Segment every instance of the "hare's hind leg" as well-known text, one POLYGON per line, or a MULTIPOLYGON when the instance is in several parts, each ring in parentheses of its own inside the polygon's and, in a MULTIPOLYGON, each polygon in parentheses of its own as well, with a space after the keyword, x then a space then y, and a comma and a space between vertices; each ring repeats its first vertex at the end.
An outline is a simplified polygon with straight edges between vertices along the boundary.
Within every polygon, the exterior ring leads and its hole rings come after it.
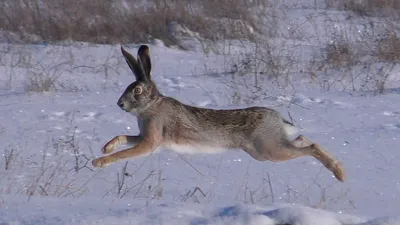
POLYGON ((300 135, 295 139, 290 142, 295 146, 299 148, 304 147, 306 147, 312 145, 313 143, 307 139, 302 135, 300 135))
POLYGON ((258 158, 263 157, 267 160, 276 162, 281 161, 285 161, 304 156, 312 156, 322 163, 325 167, 331 171, 339 181, 343 182, 345 179, 344 169, 342 163, 336 159, 328 152, 318 144, 313 143, 301 135, 294 140, 290 142, 289 141, 278 146, 273 147, 269 146, 267 142, 261 141, 253 151, 245 150, 256 159, 259 160, 258 158), (251 154, 252 152, 256 157, 251 154))
POLYGON ((316 158, 318 160, 328 169, 332 172, 339 181, 344 182, 345 178, 345 173, 343 165, 343 163, 338 160, 334 157, 326 150, 320 145, 312 142, 302 135, 299 135, 296 139, 291 142, 294 146, 301 149, 303 147, 309 146, 313 148, 314 150, 312 156, 316 158))
POLYGON ((129 144, 134 145, 132 144, 137 144, 143 139, 139 136, 134 136, 120 135, 118 136, 117 136, 112 139, 107 143, 104 146, 101 150, 103 154, 107 154, 113 152, 115 149, 117 147, 124 144, 129 144))
POLYGON ((254 145, 243 147, 243 150, 249 154, 250 156, 259 161, 267 161, 267 160, 275 162, 285 161, 304 156, 313 156, 314 148, 310 146, 298 147, 293 144, 289 142, 287 145, 273 146, 269 145, 268 141, 264 142, 265 141, 261 141, 254 145))

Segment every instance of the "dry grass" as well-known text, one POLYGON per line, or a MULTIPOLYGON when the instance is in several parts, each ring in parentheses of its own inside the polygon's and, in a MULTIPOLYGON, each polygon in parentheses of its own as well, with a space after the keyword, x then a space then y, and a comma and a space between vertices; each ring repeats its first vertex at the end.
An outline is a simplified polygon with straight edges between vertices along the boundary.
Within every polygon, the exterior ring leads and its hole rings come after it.
MULTIPOLYGON (((29 200, 33 196, 73 197, 79 197, 89 191, 87 186, 98 174, 98 172, 93 172, 90 167, 86 166, 91 159, 85 156, 91 154, 85 149, 86 154, 83 154, 82 144, 78 142, 78 137, 76 136, 74 118, 72 115, 70 127, 68 127, 65 136, 54 138, 51 144, 50 139, 46 139, 37 159, 35 155, 23 154, 24 150, 11 146, 5 149, 4 154, 4 170, 0 171, 2 176, 0 188, 0 192, 14 195, 27 195, 29 200)), ((29 148, 30 149, 39 152, 37 145, 29 148)))
POLYGON ((387 32, 386 36, 380 39, 375 43, 376 49, 375 53, 377 58, 382 61, 394 62, 399 61, 400 61, 400 37, 394 32, 387 32))
POLYGON ((344 10, 353 12, 360 16, 373 16, 386 17, 392 15, 400 16, 400 1, 396 0, 328 0, 328 7, 332 8, 336 8, 344 10))
MULTIPOLYGON (((167 45, 178 44, 177 36, 182 35, 182 31, 197 32, 200 36, 210 39, 233 37, 238 38, 249 36, 248 27, 255 23, 250 9, 261 4, 266 6, 266 0, 254 2, 250 0, 229 0, 217 1, 213 0, 191 1, 154 0, 149 4, 143 4, 149 2, 132 0, 119 1, 83 0, 72 0, 68 1, 56 0, 45 0, 38 2, 32 2, 28 0, 5 0, 0 5, 0 29, 17 33, 21 42, 47 42, 67 40, 80 41, 96 43, 136 43, 148 41, 152 39, 162 39, 167 45)), ((13 41, 17 41, 15 36, 9 36, 13 41)))
POLYGON ((7 149, 9 148, 5 149, 3 154, 4 158, 4 164, 5 170, 9 170, 15 159, 18 155, 17 151, 13 148, 7 149))
POLYGON ((327 63, 335 67, 351 66, 354 62, 354 54, 349 43, 345 41, 333 41, 332 43, 328 43, 327 47, 326 48, 326 57, 327 63))
POLYGON ((344 3, 345 10, 353 11, 354 12, 360 15, 365 16, 385 16, 395 14, 400 15, 400 12, 398 12, 400 9, 400 2, 397 0, 361 0, 363 1, 357 0, 347 0, 345 4, 344 3))

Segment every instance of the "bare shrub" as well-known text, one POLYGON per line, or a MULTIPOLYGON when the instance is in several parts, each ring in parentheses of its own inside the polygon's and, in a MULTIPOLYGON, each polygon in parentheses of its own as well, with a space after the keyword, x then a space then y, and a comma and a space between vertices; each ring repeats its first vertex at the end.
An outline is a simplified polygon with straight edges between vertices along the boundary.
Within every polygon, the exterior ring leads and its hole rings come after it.
POLYGON ((163 190, 162 181, 164 180, 162 177, 162 170, 157 171, 152 169, 145 174, 141 173, 143 172, 138 173, 148 158, 134 170, 128 168, 128 162, 125 162, 120 171, 116 175, 116 185, 107 191, 101 198, 105 198, 113 195, 120 199, 125 197, 140 198, 144 198, 148 200, 156 198, 162 198, 163 194, 163 190), (154 188, 153 186, 154 182, 155 183, 154 188), (155 182, 155 178, 157 181, 155 182))
POLYGON ((67 85, 60 82, 60 78, 64 71, 63 65, 71 63, 69 62, 60 63, 53 66, 48 66, 44 65, 38 62, 31 67, 27 69, 27 77, 25 83, 25 91, 30 92, 47 92, 61 90, 59 89, 73 91, 79 89, 72 85, 67 85))
POLYGON ((268 202, 271 203, 275 203, 275 197, 273 189, 273 184, 269 173, 266 173, 267 177, 266 178, 264 172, 261 180, 262 180, 261 184, 257 185, 258 186, 250 185, 249 183, 249 179, 251 176, 249 172, 249 166, 248 164, 246 171, 246 173, 243 180, 241 185, 240 190, 243 190, 243 193, 239 192, 239 190, 236 196, 236 200, 241 201, 247 204, 249 203, 251 204, 255 204, 268 202))
POLYGON ((66 135, 56 138, 52 138, 52 145, 55 151, 55 155, 57 156, 63 153, 69 153, 74 155, 74 164, 73 168, 69 169, 69 171, 74 171, 77 173, 82 169, 87 169, 93 171, 88 165, 92 158, 81 152, 80 144, 76 135, 77 126, 75 124, 75 113, 72 113, 71 117, 69 121, 69 125, 66 130, 66 135))
POLYGON ((231 104, 250 104, 265 99, 268 95, 268 90, 284 89, 293 85, 292 78, 294 71, 298 70, 299 63, 299 58, 298 51, 294 51, 295 45, 289 40, 276 41, 272 40, 262 40, 258 39, 252 43, 243 43, 244 48, 237 53, 227 54, 226 56, 227 65, 225 69, 224 74, 229 76, 223 82, 230 93, 231 104))
MULTIPOLYGON (((21 67, 25 69, 25 91, 30 92, 47 92, 60 90, 69 91, 75 91, 79 89, 76 85, 66 81, 61 81, 60 79, 64 72, 70 71, 69 70, 74 61, 72 53, 67 57, 63 57, 64 60, 60 62, 56 60, 56 61, 49 60, 36 58, 30 53, 19 52, 19 56, 20 55, 17 61, 13 67, 21 67)), ((55 52, 59 54, 65 51, 58 48, 54 48, 47 52, 47 54, 51 54, 55 52)))
POLYGON ((400 3, 396 0, 352 0, 348 1, 344 4, 345 8, 345 10, 349 10, 354 12, 360 15, 367 16, 387 16, 388 11, 389 12, 396 14, 399 12, 395 12, 400 9, 400 3))
POLYGON ((156 176, 157 174, 154 170, 150 171, 148 175, 147 175, 141 180, 132 184, 133 178, 133 173, 130 173, 126 172, 126 168, 124 165, 123 173, 119 174, 117 174, 117 194, 118 198, 122 199, 124 197, 129 194, 132 194, 134 198, 146 197, 144 198, 148 199, 151 196, 155 196, 152 194, 154 190, 151 185, 152 177, 156 176), (127 177, 131 178, 129 182, 126 180, 126 176, 127 177), (146 187, 146 183, 147 185, 147 190, 146 187))
POLYGON ((339 33, 335 33, 330 37, 330 41, 325 48, 325 54, 322 55, 322 59, 319 63, 315 63, 313 72, 315 72, 319 75, 325 75, 321 86, 324 91, 328 91, 334 87, 344 90, 359 91, 371 91, 375 93, 382 94, 386 87, 387 82, 395 64, 399 63, 400 57, 399 49, 400 39, 398 36, 399 28, 395 19, 385 18, 367 18, 364 29, 360 30, 355 26, 345 26, 338 28, 339 33))
MULTIPOLYGON (((71 171, 70 167, 71 161, 69 157, 65 154, 57 156, 54 158, 49 159, 49 155, 53 155, 49 151, 49 146, 46 141, 43 151, 42 160, 39 167, 35 168, 32 173, 32 179, 25 184, 23 189, 25 193, 29 198, 33 196, 43 196, 66 197, 78 197, 84 194, 87 190, 86 186, 90 181, 92 179, 89 179, 85 182, 83 184, 79 182, 79 180, 75 173, 74 174, 69 171, 71 171)), ((59 150, 53 149, 57 152, 59 150)))
POLYGON ((6 149, 4 150, 4 154, 3 154, 4 156, 5 164, 4 166, 5 170, 9 170, 11 168, 11 164, 13 163, 15 159, 18 155, 18 154, 14 148, 10 148, 12 149, 6 149))
POLYGON ((386 90, 390 75, 391 75, 394 70, 396 66, 396 62, 388 62, 384 63, 378 63, 366 66, 365 67, 367 68, 361 84, 360 90, 365 91, 371 91, 375 94, 384 94, 385 90, 386 90))
POLYGON ((351 66, 354 62, 354 55, 352 51, 349 43, 342 40, 343 41, 333 41, 330 43, 328 43, 326 49, 325 48, 326 54, 326 59, 327 63, 335 67, 351 66))
POLYGON ((243 0, 221 0, 217 1, 213 0, 206 0, 201 3, 202 13, 204 15, 208 18, 213 18, 212 23, 209 27, 213 32, 222 33, 223 37, 252 38, 251 29, 252 28, 257 30, 255 9, 260 8, 266 8, 268 5, 268 1, 264 0, 259 1, 243 0), (222 21, 219 23, 216 21, 222 21))
POLYGON ((58 77, 56 76, 53 77, 45 73, 31 73, 25 85, 25 90, 29 92, 48 92, 52 90, 56 90, 56 82, 58 77))
POLYGON ((378 39, 375 44, 376 52, 375 51, 376 56, 379 60, 392 62, 395 61, 400 61, 400 38, 396 33, 392 31, 387 31, 388 34, 383 37, 382 39, 378 39))
POLYGON ((193 202, 198 203, 200 203, 200 201, 199 197, 194 194, 199 193, 200 198, 205 198, 208 196, 198 187, 196 187, 192 190, 194 191, 190 190, 183 195, 181 197, 181 202, 186 202, 190 200, 193 202))

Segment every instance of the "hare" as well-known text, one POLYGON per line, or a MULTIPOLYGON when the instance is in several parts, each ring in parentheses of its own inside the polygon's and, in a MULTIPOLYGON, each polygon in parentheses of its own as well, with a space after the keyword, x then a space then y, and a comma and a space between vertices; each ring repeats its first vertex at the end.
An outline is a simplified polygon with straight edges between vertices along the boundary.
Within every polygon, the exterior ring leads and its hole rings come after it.
POLYGON ((294 125, 286 120, 275 110, 263 107, 253 107, 229 110, 219 110, 195 107, 184 104, 173 98, 161 95, 151 77, 151 63, 148 45, 141 45, 137 52, 137 60, 121 46, 122 53, 128 65, 136 77, 136 81, 130 84, 117 102, 118 106, 123 110, 136 116, 140 133, 136 136, 120 135, 109 141, 102 149, 103 154, 111 154, 118 145, 129 144, 136 146, 99 158, 92 160, 93 167, 105 167, 112 163, 125 159, 149 155, 159 147, 167 148, 179 153, 221 153, 229 149, 242 149, 255 159, 261 161, 271 161, 275 162, 284 161, 304 156, 313 156, 332 172, 339 181, 344 182, 345 174, 342 163, 336 159, 321 146, 310 141, 301 135, 292 141, 288 138, 295 129, 294 125))

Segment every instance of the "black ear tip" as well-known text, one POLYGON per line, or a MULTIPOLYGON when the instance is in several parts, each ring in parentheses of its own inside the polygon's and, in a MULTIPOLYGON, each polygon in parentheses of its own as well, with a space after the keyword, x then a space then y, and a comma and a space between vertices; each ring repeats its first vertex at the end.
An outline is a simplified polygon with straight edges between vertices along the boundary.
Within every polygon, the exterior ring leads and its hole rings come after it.
POLYGON ((122 45, 121 46, 121 51, 122 53, 126 52, 126 51, 122 45))
POLYGON ((149 53, 149 47, 146 45, 141 45, 138 50, 138 53, 149 53))

